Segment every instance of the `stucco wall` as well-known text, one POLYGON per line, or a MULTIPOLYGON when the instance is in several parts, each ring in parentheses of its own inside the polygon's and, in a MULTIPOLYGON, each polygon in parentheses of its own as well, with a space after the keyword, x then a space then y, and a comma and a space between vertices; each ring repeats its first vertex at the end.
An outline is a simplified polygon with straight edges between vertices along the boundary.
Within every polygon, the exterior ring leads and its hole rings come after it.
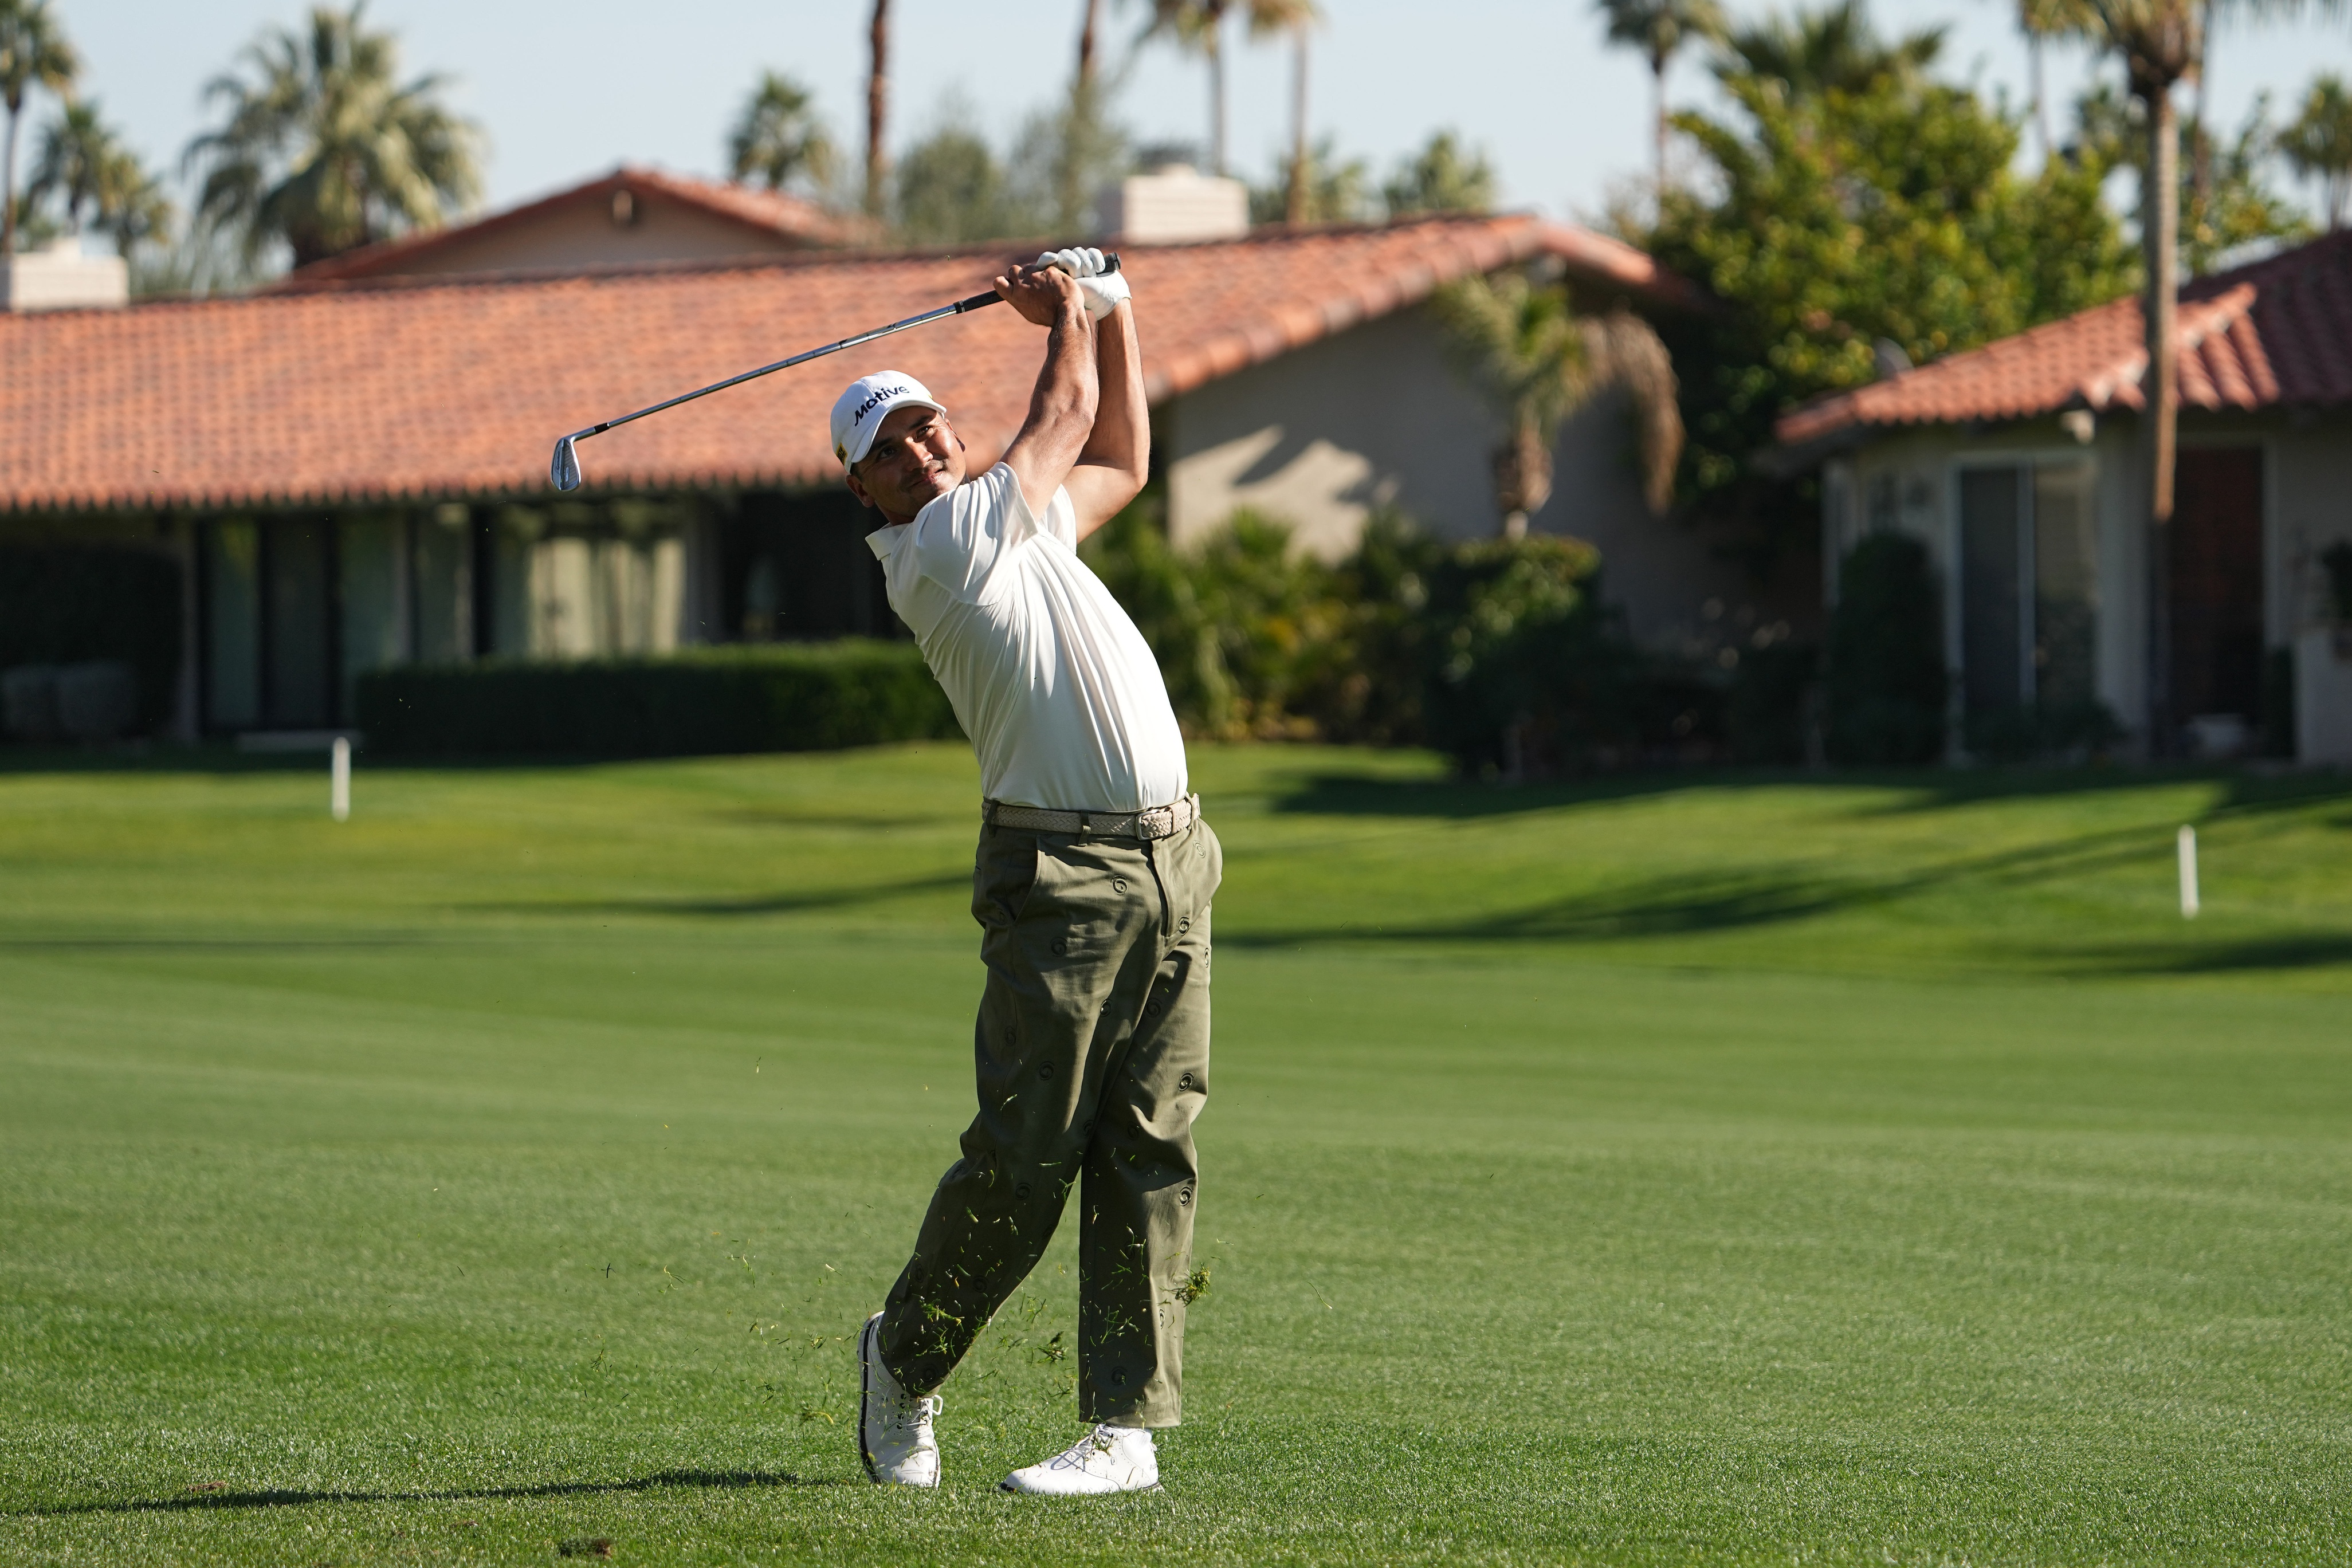
MULTIPOLYGON (((1376 507, 1393 504, 1439 538, 1488 538, 1499 528, 1488 457, 1501 433, 1491 413, 1465 389, 1445 359, 1436 326, 1421 308, 1385 317, 1219 380, 1171 402, 1159 422, 1166 454, 1171 538, 1181 548, 1198 544, 1243 507, 1290 522, 1300 547, 1329 559, 1346 554, 1376 507)), ((1649 643, 1675 643, 1756 597, 1757 589, 1684 523, 1649 516, 1633 466, 1633 431, 1621 398, 1604 397, 1570 421, 1558 442, 1553 497, 1529 522, 1536 531, 1578 535, 1601 550, 1607 595, 1624 607, 1633 633, 1649 643)))
POLYGON ((703 260, 800 249, 783 238, 659 195, 635 196, 633 223, 615 224, 607 197, 584 197, 524 221, 502 225, 437 246, 398 268, 404 274, 447 274, 510 269, 551 268, 664 260, 703 260))

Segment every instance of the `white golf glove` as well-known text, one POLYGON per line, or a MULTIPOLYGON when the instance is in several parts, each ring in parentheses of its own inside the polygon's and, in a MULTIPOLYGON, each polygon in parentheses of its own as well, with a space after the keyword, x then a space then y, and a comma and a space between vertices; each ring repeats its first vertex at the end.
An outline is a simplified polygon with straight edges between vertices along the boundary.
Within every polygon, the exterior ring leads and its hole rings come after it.
POLYGON ((1108 271, 1102 251, 1090 247, 1076 247, 1042 253, 1036 265, 1055 267, 1067 273, 1078 281, 1090 317, 1098 321, 1108 316, 1121 301, 1132 298, 1124 273, 1108 271))

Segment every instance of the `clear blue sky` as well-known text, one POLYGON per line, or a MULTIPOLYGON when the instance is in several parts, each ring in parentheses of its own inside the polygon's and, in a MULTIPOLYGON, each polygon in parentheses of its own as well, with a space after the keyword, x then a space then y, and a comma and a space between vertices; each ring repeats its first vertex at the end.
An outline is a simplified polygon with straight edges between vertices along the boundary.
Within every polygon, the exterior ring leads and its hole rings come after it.
MULTIPOLYGON (((717 174, 726 124, 759 69, 780 68, 814 87, 839 140, 862 146, 865 0, 374 0, 369 15, 403 37, 405 70, 452 74, 454 102, 489 131, 488 197, 494 206, 561 186, 625 160, 717 174)), ((1328 18, 1314 55, 1311 125, 1382 170, 1439 127, 1454 127, 1496 161, 1507 203, 1569 216, 1594 212, 1647 162, 1648 74, 1633 55, 1604 47, 1589 4, 1575 0, 1324 0, 1328 18)), ((266 24, 299 22, 300 0, 55 0, 65 25, 89 60, 85 89, 152 162, 171 164, 205 121, 199 91, 266 24)), ((1066 82, 1073 61, 1079 0, 1032 0, 1026 6, 895 0, 893 142, 901 145, 936 123, 941 99, 958 92, 1000 141, 1066 82)), ((2223 121, 2233 126, 2260 89, 2285 105, 2322 69, 2352 76, 2352 22, 2229 26, 2216 43, 2212 90, 2223 121)), ((2028 68, 2003 6, 1990 0, 1877 0, 1883 29, 1949 24, 1947 71, 2024 98, 2028 68)), ((1287 133, 1287 48, 1237 46, 1230 63, 1234 171, 1264 179, 1287 133)), ((1144 140, 1205 140, 1205 76, 1200 65, 1157 45, 1138 56, 1118 112, 1144 140)), ((1114 59, 1125 56, 1149 0, 1105 0, 1114 59)), ((2053 57, 2053 97, 2069 96, 2084 78, 2082 55, 2053 57)), ((1705 99, 1705 73, 1684 64, 1670 87, 1680 104, 1705 99)), ((1736 16, 1763 11, 1756 0, 1731 0, 1736 16)))

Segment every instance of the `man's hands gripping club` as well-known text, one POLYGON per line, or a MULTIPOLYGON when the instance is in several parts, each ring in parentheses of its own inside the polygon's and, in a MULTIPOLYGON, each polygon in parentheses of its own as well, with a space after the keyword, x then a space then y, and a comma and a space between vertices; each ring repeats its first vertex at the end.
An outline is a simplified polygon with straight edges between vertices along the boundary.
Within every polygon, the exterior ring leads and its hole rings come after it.
POLYGON ((1133 499, 1148 476, 1150 438, 1133 308, 1118 310, 1132 297, 1124 274, 1113 271, 1099 250, 1077 247, 1042 255, 1035 266, 1015 266, 995 280, 997 291, 1026 319, 1049 330, 1047 353, 1023 429, 1005 454, 1033 515, 1042 517, 1056 487, 1066 488, 1075 511, 1077 535, 1083 539, 1133 499))

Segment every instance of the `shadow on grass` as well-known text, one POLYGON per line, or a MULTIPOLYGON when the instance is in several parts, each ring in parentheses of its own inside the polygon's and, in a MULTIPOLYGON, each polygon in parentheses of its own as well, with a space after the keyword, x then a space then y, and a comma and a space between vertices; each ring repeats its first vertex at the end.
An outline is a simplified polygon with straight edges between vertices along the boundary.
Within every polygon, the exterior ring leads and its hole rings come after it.
MULTIPOLYGON (((1313 774, 1272 804, 1281 813, 1476 820, 1646 799, 1695 790, 1727 791, 1792 788, 1895 791, 1895 799, 1856 804, 1864 816, 1911 814, 2009 800, 2050 799, 2201 781, 2224 785, 2224 795, 2210 815, 2287 810, 2336 800, 2352 805, 2352 779, 2339 774, 2261 774, 2225 768, 2081 767, 2071 768, 1950 768, 1815 771, 1789 769, 1697 768, 1623 774, 1578 780, 1507 786, 1445 779, 1397 779, 1337 772, 1313 774)), ((2352 826, 2352 816, 2328 819, 2330 826, 2352 826)))
POLYGON ((174 1498, 70 1505, 22 1511, 10 1517, 53 1518, 81 1515, 254 1509, 326 1503, 370 1503, 488 1500, 644 1492, 666 1490, 738 1489, 766 1487, 823 1487, 845 1484, 835 1479, 803 1478, 789 1472, 677 1470, 615 1482, 550 1482, 519 1487, 404 1491, 217 1490, 174 1498))
POLYGON ((447 941, 440 936, 394 935, 328 938, 104 936, 73 936, 52 937, 0 937, 0 952, 101 951, 275 952, 279 953, 323 952, 422 946, 447 941))
POLYGON ((2352 964, 2352 935, 2305 934, 2227 941, 2167 941, 2062 948, 2024 956, 2071 977, 2180 976, 2307 969, 2352 964))
POLYGON ((899 897, 970 886, 971 873, 961 870, 887 883, 807 892, 699 897, 488 903, 459 906, 468 912, 516 915, 588 914, 646 915, 742 917, 851 908, 899 897))
POLYGON ((1583 941, 1682 936, 1783 923, 1890 903, 1968 879, 2019 883, 2087 873, 2147 859, 2153 852, 2146 830, 2132 827, 1946 861, 1878 877, 1769 868, 1719 873, 1689 873, 1643 880, 1508 911, 1453 922, 1332 926, 1312 930, 1221 933, 1225 944, 1275 949, 1337 941, 1583 941))

